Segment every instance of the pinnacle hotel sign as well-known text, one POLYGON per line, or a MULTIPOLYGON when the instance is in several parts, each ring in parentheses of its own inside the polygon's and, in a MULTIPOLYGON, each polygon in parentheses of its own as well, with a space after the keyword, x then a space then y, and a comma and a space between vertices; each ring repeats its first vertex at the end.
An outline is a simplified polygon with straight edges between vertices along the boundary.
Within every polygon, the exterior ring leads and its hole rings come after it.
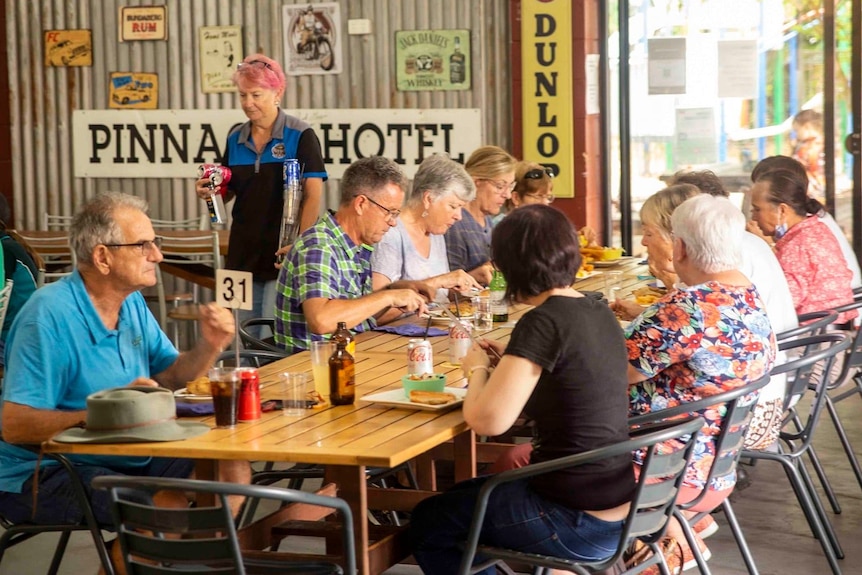
POLYGON ((535 161, 554 169, 557 176, 554 183, 554 193, 556 197, 574 197, 573 124, 573 104, 574 100, 572 76, 573 65, 571 29, 571 3, 567 0, 521 0, 521 27, 523 160, 535 161))

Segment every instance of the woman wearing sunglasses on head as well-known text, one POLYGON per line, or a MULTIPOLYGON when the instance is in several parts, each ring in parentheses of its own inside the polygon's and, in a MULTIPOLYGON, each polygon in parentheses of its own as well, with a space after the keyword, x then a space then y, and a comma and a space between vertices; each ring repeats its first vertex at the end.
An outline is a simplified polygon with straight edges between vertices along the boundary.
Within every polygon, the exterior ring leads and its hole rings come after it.
POLYGON ((523 205, 542 203, 549 204, 554 201, 554 171, 550 168, 534 162, 520 161, 517 166, 515 173, 515 187, 511 194, 511 198, 506 202, 505 207, 507 213, 523 205))

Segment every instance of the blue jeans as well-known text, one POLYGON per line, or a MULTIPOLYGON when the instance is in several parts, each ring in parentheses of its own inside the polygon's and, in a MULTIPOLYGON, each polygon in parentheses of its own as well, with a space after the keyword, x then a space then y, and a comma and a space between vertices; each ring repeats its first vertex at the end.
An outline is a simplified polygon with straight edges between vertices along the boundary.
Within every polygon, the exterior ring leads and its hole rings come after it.
MULTIPOLYGON (((0 492, 0 508, 4 517, 15 524, 24 523, 48 524, 57 523, 77 523, 83 520, 83 513, 68 476, 66 468, 59 465, 48 465, 40 468, 36 515, 33 517, 33 476, 24 482, 21 493, 0 492)), ((194 461, 189 459, 152 458, 148 465, 134 469, 134 473, 124 473, 105 467, 82 465, 76 465, 75 470, 80 478, 89 499, 96 521, 105 529, 113 531, 114 524, 110 509, 110 503, 107 491, 92 489, 91 484, 94 477, 112 475, 132 475, 152 477, 188 478, 194 470, 194 461)))
MULTIPOLYGON (((275 317, 275 310, 276 288, 277 280, 261 281, 263 280, 254 280, 252 296, 253 300, 253 306, 252 310, 241 310, 239 313, 239 321, 241 322, 254 318, 271 318, 275 317)), ((261 327, 256 326, 249 329, 250 335, 259 339, 263 339, 272 336, 273 334, 261 327)))
MULTIPOLYGON (((610 557, 616 550, 624 521, 606 522, 582 511, 572 510, 544 499, 530 488, 527 480, 499 485, 491 494, 479 541, 483 544, 502 547, 520 551, 581 560, 598 561, 610 557)), ((463 554, 460 546, 467 538, 479 489, 489 477, 481 477, 457 484, 449 491, 422 501, 413 511, 410 524, 410 539, 414 557, 426 575, 455 575, 458 571, 463 554)), ((495 569, 491 567, 482 571, 482 575, 494 575, 495 569)))

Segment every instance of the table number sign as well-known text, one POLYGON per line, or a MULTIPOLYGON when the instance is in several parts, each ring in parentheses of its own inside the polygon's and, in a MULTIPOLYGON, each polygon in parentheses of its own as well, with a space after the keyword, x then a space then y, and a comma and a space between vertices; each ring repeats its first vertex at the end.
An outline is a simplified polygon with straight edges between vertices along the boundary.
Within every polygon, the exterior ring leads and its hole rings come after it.
POLYGON ((252 273, 240 271, 223 269, 218 269, 216 272, 216 303, 223 307, 234 309, 251 310, 253 306, 252 295, 252 284, 253 280, 252 273))

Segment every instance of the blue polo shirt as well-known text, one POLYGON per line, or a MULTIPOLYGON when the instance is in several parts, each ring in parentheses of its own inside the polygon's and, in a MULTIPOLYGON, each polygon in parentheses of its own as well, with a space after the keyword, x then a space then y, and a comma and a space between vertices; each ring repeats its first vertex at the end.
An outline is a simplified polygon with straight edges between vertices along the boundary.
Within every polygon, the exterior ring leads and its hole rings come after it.
MULTIPOLYGON (((86 409, 86 397, 97 391, 127 385, 139 377, 150 377, 163 371, 173 364, 179 354, 157 323, 139 292, 132 293, 122 304, 117 329, 107 330, 95 309, 77 269, 71 275, 37 290, 20 311, 7 338, 5 375, 1 400, 29 406, 35 409, 69 411, 86 409)), ((20 493, 24 481, 35 472, 36 454, 0 440, 0 491, 20 493)), ((74 462, 108 467, 123 472, 146 464, 150 458, 74 456, 74 462)), ((41 465, 57 464, 46 458, 41 465)))

